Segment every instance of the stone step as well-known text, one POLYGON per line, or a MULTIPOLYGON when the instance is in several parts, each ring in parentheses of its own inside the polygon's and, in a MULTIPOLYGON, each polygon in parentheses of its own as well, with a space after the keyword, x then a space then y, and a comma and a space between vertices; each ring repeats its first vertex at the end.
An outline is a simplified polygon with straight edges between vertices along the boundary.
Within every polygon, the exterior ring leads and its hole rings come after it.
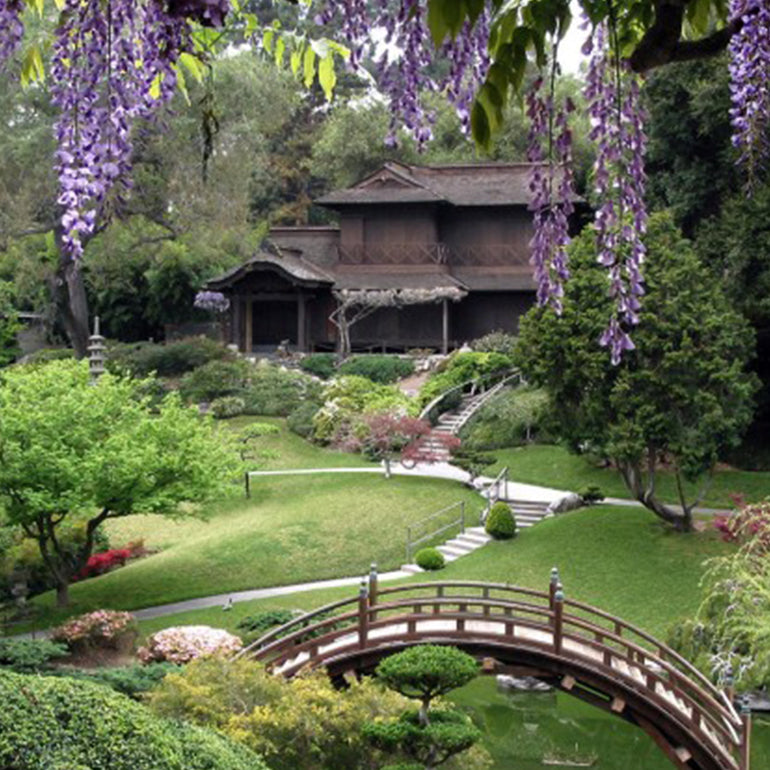
POLYGON ((415 564, 405 564, 400 566, 400 570, 407 573, 412 574, 417 574, 425 571, 415 564))
POLYGON ((485 544, 491 540, 490 535, 471 533, 467 532, 459 535, 454 540, 479 547, 485 544))
POLYGON ((450 541, 441 546, 438 546, 437 550, 438 550, 446 555, 456 557, 468 554, 475 549, 465 546, 452 545, 452 541, 450 541))

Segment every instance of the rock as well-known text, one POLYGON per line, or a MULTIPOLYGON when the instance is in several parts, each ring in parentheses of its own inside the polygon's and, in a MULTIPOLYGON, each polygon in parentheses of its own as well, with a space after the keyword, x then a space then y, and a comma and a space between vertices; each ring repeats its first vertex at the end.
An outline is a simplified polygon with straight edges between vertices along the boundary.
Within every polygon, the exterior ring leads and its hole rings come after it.
POLYGON ((498 687, 505 690, 511 690, 527 692, 550 692, 553 688, 549 685, 533 677, 529 676, 516 677, 508 675, 498 675, 496 678, 498 687))
POLYGON ((582 498, 576 493, 570 492, 556 499, 550 503, 547 509, 548 513, 564 513, 579 508, 583 506, 582 498))

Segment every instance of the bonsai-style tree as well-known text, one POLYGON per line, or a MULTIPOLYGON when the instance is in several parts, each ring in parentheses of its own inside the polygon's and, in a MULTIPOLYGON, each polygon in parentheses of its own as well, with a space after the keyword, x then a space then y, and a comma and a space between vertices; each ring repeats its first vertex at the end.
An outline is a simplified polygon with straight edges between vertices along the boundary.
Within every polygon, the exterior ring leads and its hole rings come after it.
POLYGON ((479 672, 478 664, 472 657, 455 648, 432 645, 421 645, 389 657, 378 666, 376 674, 388 688, 410 698, 418 699, 421 705, 418 711, 405 711, 397 720, 370 722, 364 725, 364 735, 375 747, 385 751, 404 755, 417 765, 407 764, 406 768, 419 767, 429 770, 439 766, 455 755, 472 747, 482 735, 461 712, 444 709, 431 709, 432 702, 437 698, 471 681, 479 672))
POLYGON ((608 297, 606 276, 597 262, 594 232, 589 227, 574 243, 570 253, 573 276, 565 292, 562 315, 535 307, 521 320, 519 362, 527 380, 548 390, 561 434, 575 452, 588 448, 615 462, 632 496, 680 532, 692 529, 692 511, 705 493, 715 464, 724 450, 737 444, 751 417, 755 378, 745 370, 753 349, 753 336, 746 322, 733 310, 717 277, 702 266, 690 242, 683 238, 666 213, 652 216, 647 236, 646 290, 631 350, 627 350, 620 364, 615 366, 596 343, 602 333, 612 300, 608 297), (681 510, 661 502, 656 483, 662 465, 673 471, 681 510), (699 482, 699 490, 690 497, 685 482, 699 482))
POLYGON ((7 521, 20 527, 26 536, 37 542, 43 560, 55 582, 59 607, 68 605, 68 588, 73 576, 84 567, 93 550, 97 529, 106 520, 138 513, 157 513, 170 516, 196 515, 195 504, 215 496, 230 479, 237 458, 211 426, 210 419, 201 419, 196 410, 184 406, 178 396, 171 393, 155 409, 141 392, 146 383, 105 374, 92 383, 86 362, 62 361, 40 366, 16 366, 4 371, 0 380, 0 497, 7 521), (62 532, 75 523, 85 528, 81 543, 74 550, 63 543, 62 532))

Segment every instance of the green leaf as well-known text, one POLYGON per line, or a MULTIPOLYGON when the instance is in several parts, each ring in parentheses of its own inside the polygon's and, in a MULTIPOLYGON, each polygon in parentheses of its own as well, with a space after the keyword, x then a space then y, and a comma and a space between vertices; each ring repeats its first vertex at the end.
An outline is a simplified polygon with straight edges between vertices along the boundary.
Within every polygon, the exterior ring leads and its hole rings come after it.
POLYGON ((35 82, 42 82, 45 78, 45 70, 39 45, 33 44, 26 49, 22 62, 21 79, 22 86, 26 87, 35 82))
POLYGON ((153 80, 150 87, 149 93, 152 99, 156 100, 159 99, 161 93, 160 88, 163 76, 162 73, 158 73, 153 80))
POLYGON ((186 52, 180 53, 179 61, 184 67, 194 78, 198 83, 202 83, 205 75, 205 66, 198 57, 186 52))
POLYGON ((276 65, 280 67, 284 64, 283 63, 286 46, 285 40, 281 37, 278 37, 276 43, 275 48, 275 52, 274 56, 276 65))
POLYGON ((491 133, 489 121, 485 108, 477 99, 473 105, 471 112, 471 128, 473 137, 477 145, 484 150, 489 150, 491 142, 491 133))
POLYGON ((191 105, 191 103, 185 75, 183 69, 178 66, 178 64, 173 64, 173 68, 177 75, 176 84, 177 89, 182 95, 187 105, 191 105))
POLYGON ((320 60, 318 70, 318 78, 327 100, 331 100, 333 95, 334 88, 337 80, 334 65, 333 55, 331 52, 320 60))
POLYGON ((316 68, 316 54, 310 46, 306 50, 304 56, 303 68, 304 74, 304 84, 308 89, 312 84, 315 76, 316 68))
POLYGON ((263 34, 262 43, 264 48, 268 53, 272 53, 273 49, 273 45, 275 34, 275 30, 271 28, 265 30, 263 34))
POLYGON ((298 73, 300 66, 302 62, 302 49, 296 49, 292 51, 290 58, 290 66, 292 74, 296 76, 298 73))

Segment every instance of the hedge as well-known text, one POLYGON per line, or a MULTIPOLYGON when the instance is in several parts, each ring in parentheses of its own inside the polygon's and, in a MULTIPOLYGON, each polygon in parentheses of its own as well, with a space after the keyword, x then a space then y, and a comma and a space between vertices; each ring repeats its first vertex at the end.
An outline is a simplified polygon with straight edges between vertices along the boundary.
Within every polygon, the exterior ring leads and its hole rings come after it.
POLYGON ((260 758, 251 751, 205 729, 170 721, 156 716, 145 707, 101 685, 69 679, 0 672, 0 766, 17 770, 166 770, 268 770, 260 758))

